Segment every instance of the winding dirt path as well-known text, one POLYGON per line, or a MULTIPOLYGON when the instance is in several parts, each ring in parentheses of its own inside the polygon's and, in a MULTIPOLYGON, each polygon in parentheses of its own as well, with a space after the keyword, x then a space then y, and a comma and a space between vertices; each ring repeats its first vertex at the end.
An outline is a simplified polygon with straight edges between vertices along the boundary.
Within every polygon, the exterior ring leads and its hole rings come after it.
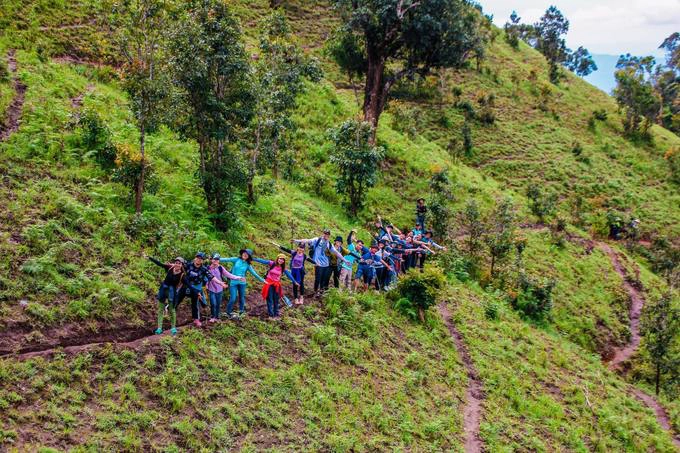
MULTIPOLYGON (((626 361, 635 353, 639 346, 641 340, 640 329, 640 320, 645 301, 644 297, 639 289, 629 279, 619 253, 613 250, 607 243, 597 241, 596 246, 608 256, 615 270, 624 279, 624 288, 628 294, 631 300, 630 311, 630 325, 631 337, 629 342, 624 346, 616 350, 614 356, 609 362, 610 369, 620 372, 622 363, 626 361)), ((676 447, 680 448, 680 436, 674 432, 670 419, 667 413, 660 403, 654 397, 639 389, 631 385, 630 392, 640 401, 653 411, 658 422, 664 430, 670 434, 676 447)))
POLYGON ((7 62, 9 70, 13 75, 15 95, 11 103, 8 108, 4 119, 0 125, 0 142, 5 141, 19 128, 21 116, 25 99, 25 94, 27 87, 18 77, 17 72, 17 64, 14 50, 10 50, 7 55, 7 62))
POLYGON ((479 434, 482 411, 482 401, 484 398, 482 387, 482 383, 479 377, 461 334, 455 326, 452 320, 451 313, 446 304, 442 302, 438 305, 438 309, 447 327, 464 363, 468 375, 469 383, 466 392, 466 400, 463 415, 465 442, 464 446, 467 453, 475 453, 482 452, 482 443, 479 434))

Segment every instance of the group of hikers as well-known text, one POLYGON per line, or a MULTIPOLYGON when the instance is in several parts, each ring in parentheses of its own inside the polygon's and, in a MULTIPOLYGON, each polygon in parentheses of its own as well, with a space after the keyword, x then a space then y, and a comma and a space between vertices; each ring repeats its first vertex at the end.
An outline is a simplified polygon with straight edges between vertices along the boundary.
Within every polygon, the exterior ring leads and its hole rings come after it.
POLYGON ((201 306, 210 305, 210 317, 207 323, 216 323, 222 318, 235 320, 242 319, 246 314, 247 274, 264 285, 260 294, 266 302, 269 320, 278 320, 280 314, 279 305, 282 300, 287 306, 304 305, 306 265, 308 261, 314 268, 314 294, 324 293, 330 286, 332 281, 334 287, 349 291, 367 290, 372 284, 378 292, 388 289, 397 281, 399 275, 413 268, 422 268, 428 256, 446 248, 432 240, 433 232, 425 229, 426 206, 423 198, 416 202, 416 226, 410 231, 400 230, 391 224, 384 224, 379 216, 375 224, 376 232, 368 246, 352 229, 345 240, 339 235, 331 242, 331 231, 325 228, 320 236, 309 239, 293 239, 291 248, 272 243, 282 251, 273 260, 254 257, 252 249, 240 249, 238 256, 225 258, 217 253, 209 256, 199 251, 191 262, 179 257, 170 262, 164 263, 152 257, 147 258, 167 271, 158 291, 157 327, 156 334, 163 333, 163 320, 166 313, 170 314, 171 334, 176 334, 176 309, 186 297, 190 297, 193 322, 196 327, 201 327, 201 306), (293 283, 293 303, 284 294, 281 279, 284 275, 293 283), (253 262, 263 265, 266 270, 263 278, 253 267, 253 262), (223 297, 227 287, 229 291, 226 311, 222 313, 223 297), (238 299, 238 313, 234 312, 234 305, 238 299), (223 267, 227 263, 231 264, 230 271, 223 267), (286 262, 290 257, 290 270, 286 266, 286 262))

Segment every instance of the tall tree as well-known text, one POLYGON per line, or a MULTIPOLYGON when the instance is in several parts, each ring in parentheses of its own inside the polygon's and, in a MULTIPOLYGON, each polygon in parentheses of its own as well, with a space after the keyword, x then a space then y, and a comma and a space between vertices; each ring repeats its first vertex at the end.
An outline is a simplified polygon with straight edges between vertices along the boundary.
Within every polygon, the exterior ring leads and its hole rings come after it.
POLYGON ((655 391, 658 396, 663 375, 670 372, 677 372, 680 362, 680 314, 680 310, 673 303, 672 295, 668 292, 656 303, 647 307, 644 314, 642 326, 645 347, 655 368, 655 391))
POLYGON ((558 83, 560 76, 560 65, 568 59, 568 51, 564 37, 569 29, 569 21, 562 14, 557 7, 551 6, 534 26, 535 48, 541 52, 546 58, 549 64, 550 72, 550 80, 554 83, 558 83))
POLYGON ((249 135, 252 139, 249 145, 248 198, 250 202, 255 202, 255 197, 253 183, 258 167, 270 167, 277 178, 280 155, 287 145, 289 137, 295 126, 290 117, 291 112, 296 108, 298 96, 304 91, 306 81, 318 82, 323 75, 317 61, 304 55, 300 47, 294 43, 290 27, 282 11, 277 10, 264 20, 260 34, 259 51, 252 66, 252 79, 255 104, 255 114, 249 128, 249 135))
POLYGON ((333 4, 341 11, 343 22, 340 32, 357 35, 356 39, 343 40, 344 44, 355 47, 342 55, 356 56, 353 60, 336 59, 343 68, 357 68, 360 64, 364 64, 362 72, 365 76, 363 111, 365 120, 373 126, 371 141, 375 143, 375 134, 380 116, 386 105, 391 88, 401 79, 427 75, 433 68, 454 68, 461 67, 482 48, 479 22, 488 20, 466 0, 332 0, 333 4))
POLYGON ((570 52, 566 64, 567 68, 579 76, 587 76, 598 69, 596 64, 588 50, 581 46, 576 51, 570 52))
POLYGON ((656 69, 654 80, 655 87, 660 97, 661 103, 661 113, 659 116, 659 121, 662 126, 680 135, 680 33, 676 32, 665 39, 659 48, 666 51, 666 61, 664 65, 659 65, 656 69))
POLYGON ((169 22, 169 2, 164 0, 121 0, 113 4, 112 14, 108 18, 124 59, 123 72, 123 85, 130 98, 131 106, 139 132, 140 171, 136 182, 135 199, 135 209, 137 214, 141 213, 147 163, 145 148, 147 134, 153 132, 161 122, 166 111, 164 104, 167 100, 171 83, 165 67, 167 37, 166 32, 169 22))
POLYGON ((186 3, 186 9, 179 23, 174 28, 172 58, 176 83, 181 89, 186 111, 179 123, 180 130, 186 135, 195 139, 199 146, 199 176, 214 223, 221 229, 227 229, 235 218, 235 195, 245 182, 245 169, 234 147, 242 131, 253 116, 253 97, 251 91, 249 61, 241 38, 242 34, 238 23, 225 4, 218 0, 193 0, 186 3))
POLYGON ((617 85, 614 91, 614 97, 621 108, 625 110, 625 117, 623 123, 626 134, 630 136, 646 136, 660 109, 660 102, 654 89, 651 78, 655 62, 654 58, 650 56, 644 57, 638 57, 629 54, 621 56, 617 62, 615 76, 617 85))
POLYGON ((353 120, 348 120, 335 129, 331 130, 331 138, 334 148, 330 158, 331 162, 337 167, 339 173, 336 185, 338 192, 347 197, 346 207, 351 215, 355 217, 363 206, 367 190, 374 186, 377 179, 378 167, 379 163, 383 157, 383 149, 370 144, 370 140, 372 133, 372 127, 370 123, 353 120))
POLYGON ((514 246, 515 228, 515 213, 512 201, 508 199, 498 201, 495 208, 490 214, 487 219, 484 240, 489 250, 490 260, 490 277, 494 277, 497 265, 500 264, 507 259, 514 246))

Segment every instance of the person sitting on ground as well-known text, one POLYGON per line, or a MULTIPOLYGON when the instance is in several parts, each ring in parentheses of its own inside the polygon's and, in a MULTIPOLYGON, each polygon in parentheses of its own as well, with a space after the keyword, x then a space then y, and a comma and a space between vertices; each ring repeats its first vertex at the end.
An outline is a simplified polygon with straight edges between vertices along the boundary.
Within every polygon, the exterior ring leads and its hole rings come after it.
POLYGON ((299 286, 293 285, 294 305, 304 305, 304 298, 305 290, 304 281, 306 273, 304 265, 306 260, 313 264, 315 263, 305 255, 305 248, 304 244, 298 244, 295 251, 277 244, 273 244, 283 251, 291 255, 291 273, 295 281, 299 282, 299 286))
POLYGON ((265 276, 265 284, 262 290, 262 296, 267 304, 269 319, 274 320, 279 319, 279 300, 284 297, 281 282, 281 277, 283 273, 290 279, 294 286, 300 287, 299 282, 295 280, 291 272, 285 269, 285 262, 286 256, 283 254, 278 254, 276 261, 254 258, 254 261, 263 264, 268 265, 269 269, 265 276))
POLYGON ((245 278, 234 275, 225 269, 220 263, 221 256, 216 253, 211 258, 211 263, 209 269, 214 278, 206 284, 208 290, 211 312, 211 318, 209 319, 209 323, 214 323, 219 320, 224 290, 227 286, 223 278, 245 282, 245 278))
MULTIPOLYGON (((230 298, 228 303, 226 316, 230 319, 240 319, 246 316, 246 294, 247 282, 243 280, 244 281, 230 280, 230 298), (237 298, 237 294, 239 299, 239 315, 233 314, 232 310, 237 298)), ((251 265, 253 253, 251 249, 240 249, 238 257, 221 258, 219 262, 226 263, 232 263, 231 273, 239 277, 245 277, 249 273, 258 281, 265 283, 265 280, 260 276, 257 273, 251 265)))
POLYGON ((201 327, 200 312, 200 308, 199 303, 203 305, 207 305, 203 291, 206 284, 214 279, 208 268, 204 263, 206 256, 203 252, 198 252, 193 261, 187 264, 184 279, 186 290, 178 292, 176 306, 177 307, 187 295, 190 296, 192 316, 195 327, 201 327))
POLYGON ((295 244, 306 244, 310 246, 310 251, 311 257, 315 264, 315 269, 314 292, 323 292, 328 289, 331 273, 330 261, 327 252, 335 254, 341 262, 345 262, 345 258, 340 253, 330 242, 330 230, 324 229, 322 236, 309 239, 301 239, 291 241, 295 244))
POLYGON ((176 323, 176 312, 175 305, 177 292, 181 290, 184 273, 185 260, 181 257, 177 257, 173 262, 164 263, 152 257, 144 255, 153 263, 163 268, 167 271, 164 279, 159 288, 157 296, 158 303, 157 312, 157 328, 154 333, 160 335, 163 331, 163 322, 164 314, 169 311, 171 323, 171 335, 177 334, 176 323))
POLYGON ((425 221, 427 212, 427 208, 425 204, 425 198, 418 198, 416 205, 416 224, 420 225, 420 228, 423 229, 425 228, 425 221))

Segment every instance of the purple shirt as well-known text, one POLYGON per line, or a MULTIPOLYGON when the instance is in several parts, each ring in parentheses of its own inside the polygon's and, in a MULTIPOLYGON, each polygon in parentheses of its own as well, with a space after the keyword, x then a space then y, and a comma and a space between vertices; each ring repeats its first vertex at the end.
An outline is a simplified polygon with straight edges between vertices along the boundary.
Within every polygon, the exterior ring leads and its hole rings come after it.
POLYGON ((212 267, 212 265, 209 269, 210 274, 214 276, 214 279, 208 282, 206 286, 209 291, 215 293, 219 293, 223 291, 223 288, 219 282, 223 282, 223 277, 234 280, 239 278, 239 277, 227 271, 223 266, 219 265, 220 266, 212 267))
POLYGON ((291 261, 291 267, 297 269, 302 268, 304 265, 305 257, 304 253, 297 253, 297 251, 291 261))

